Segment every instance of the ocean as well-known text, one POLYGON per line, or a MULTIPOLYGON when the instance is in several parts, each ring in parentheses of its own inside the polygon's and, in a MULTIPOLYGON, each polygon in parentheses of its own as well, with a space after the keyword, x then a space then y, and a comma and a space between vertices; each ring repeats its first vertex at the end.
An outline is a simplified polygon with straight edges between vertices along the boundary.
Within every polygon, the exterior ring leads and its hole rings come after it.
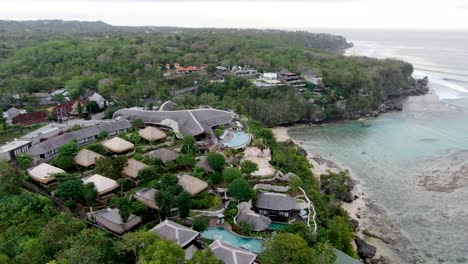
POLYGON ((331 123, 312 128, 306 127, 293 127, 288 132, 291 137, 299 141, 304 148, 312 153, 317 153, 350 169, 352 176, 360 182, 368 200, 383 208, 386 216, 392 223, 391 228, 397 229, 408 239, 409 243, 401 245, 389 243, 391 254, 394 263, 459 263, 468 262, 468 32, 429 32, 365 31, 331 31, 341 34, 354 43, 354 47, 345 52, 348 56, 359 55, 381 58, 396 58, 408 61, 414 65, 414 77, 429 76, 431 91, 428 95, 408 98, 403 101, 404 111, 387 113, 367 121, 365 125, 356 121, 331 123))

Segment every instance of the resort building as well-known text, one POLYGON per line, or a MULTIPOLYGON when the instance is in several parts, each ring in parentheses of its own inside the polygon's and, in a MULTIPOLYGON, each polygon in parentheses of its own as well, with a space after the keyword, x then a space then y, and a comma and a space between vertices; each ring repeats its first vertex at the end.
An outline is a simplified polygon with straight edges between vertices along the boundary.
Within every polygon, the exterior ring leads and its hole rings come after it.
POLYGON ((287 69, 283 69, 283 70, 279 72, 279 76, 283 83, 289 86, 291 86, 298 89, 304 89, 306 86, 305 82, 301 79, 297 73, 293 73, 288 71, 287 69))
POLYGON ((288 195, 284 194, 269 192, 261 192, 258 196, 254 207, 256 211, 260 214, 268 217, 274 219, 280 217, 284 217, 288 218, 293 210, 295 209, 297 205, 296 200, 288 195))
POLYGON ((199 156, 201 157, 197 157, 197 161, 198 160, 195 166, 203 170, 204 172, 209 173, 214 173, 215 171, 209 166, 208 161, 208 157, 206 156, 199 156))
POLYGON ((115 233, 120 235, 130 230, 140 224, 142 220, 139 216, 132 215, 131 213, 125 222, 122 218, 119 209, 115 208, 108 208, 103 210, 99 211, 94 214, 95 222, 99 225, 115 233))
POLYGON ((78 116, 78 102, 81 104, 82 108, 82 112, 83 114, 87 113, 86 107, 85 107, 89 100, 85 99, 81 99, 79 100, 74 100, 63 103, 58 105, 53 108, 52 115, 53 119, 60 122, 67 120, 74 117, 78 116))
POLYGON ((246 67, 237 66, 233 66, 231 70, 231 74, 237 77, 242 78, 256 78, 258 73, 257 70, 249 68, 250 67, 244 66, 246 67))
POLYGON ((235 115, 233 112, 214 109, 201 109, 189 110, 167 111, 148 111, 132 108, 129 109, 122 109, 115 112, 113 117, 116 119, 132 121, 138 118, 142 118, 147 125, 156 125, 169 128, 171 129, 180 137, 188 135, 198 136, 204 134, 215 136, 211 128, 231 122, 235 115))
POLYGON ((42 161, 48 160, 55 156, 58 152, 61 146, 68 143, 73 140, 77 140, 78 144, 83 145, 95 141, 99 136, 102 131, 106 131, 109 136, 114 136, 131 128, 131 123, 127 121, 124 120, 120 121, 104 122, 94 126, 87 127, 79 130, 63 134, 58 136, 52 137, 46 140, 41 142, 34 145, 29 149, 28 153, 33 159, 35 163, 42 161))
POLYGON ((3 112, 3 116, 6 120, 7 125, 8 124, 11 124, 13 119, 14 118, 19 115, 26 113, 26 111, 25 110, 21 110, 11 107, 13 108, 8 109, 7 111, 3 112))
POLYGON ((142 129, 138 132, 140 136, 141 137, 146 140, 149 141, 155 141, 160 140, 166 138, 167 134, 162 131, 156 128, 151 126, 148 126, 143 129, 142 129))
POLYGON ((27 140, 15 140, 10 142, 9 142, 4 145, 0 147, 0 160, 15 160, 17 159, 17 155, 27 152, 31 147, 32 146, 32 142, 27 140))
POLYGON ((103 158, 103 156, 93 151, 86 149, 81 149, 74 158, 74 160, 76 164, 86 168, 95 165, 97 159, 102 158, 103 158))
POLYGON ((33 168, 28 170, 28 175, 35 181, 45 185, 55 180, 55 179, 54 175, 58 174, 65 173, 65 171, 61 169, 46 163, 43 163, 33 168))
POLYGON ((316 74, 312 72, 308 71, 305 72, 301 73, 301 75, 300 75, 304 80, 312 83, 316 85, 321 84, 323 79, 316 74))
POLYGON ((227 264, 250 264, 254 263, 255 259, 256 259, 257 255, 246 250, 239 248, 227 243, 223 242, 219 240, 215 240, 214 242, 209 245, 210 251, 211 250, 216 258, 227 264))
POLYGON ((171 150, 165 148, 161 148, 150 152, 146 154, 148 157, 156 159, 160 159, 164 164, 166 163, 175 161, 177 159, 178 155, 177 153, 171 150))
POLYGON ((136 179, 138 176, 140 171, 141 171, 149 167, 149 166, 141 162, 134 159, 129 159, 128 161, 127 159, 127 164, 124 168, 122 174, 127 177, 134 179, 136 179))
POLYGON ((277 86, 282 84, 282 83, 278 78, 278 74, 276 73, 262 73, 259 78, 255 80, 255 81, 253 84, 258 87, 272 87, 277 86))
POLYGON ((208 188, 208 183, 193 176, 189 175, 184 175, 179 177, 179 179, 178 184, 187 192, 191 195, 194 196, 200 193, 208 188))
POLYGON ((102 144, 108 151, 119 154, 127 152, 134 149, 135 145, 132 143, 123 139, 118 137, 115 137, 111 139, 106 141, 102 144))
POLYGON ((98 195, 103 195, 108 193, 119 187, 119 185, 115 180, 96 174, 82 179, 83 184, 92 183, 93 183, 98 193, 98 195))
POLYGON ((134 194, 134 198, 139 201, 146 205, 149 208, 159 210, 159 208, 156 202, 155 198, 155 194, 159 191, 153 188, 145 188, 138 191, 134 194))
POLYGON ((172 241, 178 244, 181 248, 185 250, 185 258, 190 259, 195 251, 198 250, 198 245, 196 244, 196 240, 199 236, 199 232, 184 226, 176 223, 169 220, 165 220, 150 230, 150 232, 156 232, 161 238, 172 241))

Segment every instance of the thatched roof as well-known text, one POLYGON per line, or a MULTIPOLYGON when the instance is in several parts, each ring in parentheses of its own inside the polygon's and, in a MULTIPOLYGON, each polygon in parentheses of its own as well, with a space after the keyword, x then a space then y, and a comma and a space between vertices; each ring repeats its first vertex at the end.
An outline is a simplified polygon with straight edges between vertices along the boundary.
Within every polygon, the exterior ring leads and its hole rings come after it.
POLYGON ((209 245, 209 247, 213 253, 216 258, 227 264, 251 264, 256 260, 257 255, 246 250, 239 248, 227 243, 223 242, 219 240, 215 240, 214 242, 209 245))
POLYGON ((166 134, 162 131, 154 127, 150 126, 147 127, 139 131, 139 135, 144 139, 150 141, 155 141, 166 138, 166 134))
POLYGON ((119 185, 115 180, 96 174, 82 179, 82 182, 85 184, 92 182, 94 184, 97 191, 99 195, 102 195, 112 191, 113 190, 119 187, 119 185))
POLYGON ((102 96, 98 93, 96 91, 93 95, 88 98, 89 101, 93 101, 97 103, 100 109, 104 108, 105 104, 105 103, 107 100, 102 96))
POLYGON ((54 180, 56 178, 52 175, 56 174, 65 173, 65 171, 59 168, 53 166, 46 163, 43 163, 33 168, 28 171, 29 176, 34 180, 44 184, 46 184, 54 180))
POLYGON ((94 165, 96 160, 103 157, 103 156, 97 153, 87 149, 83 149, 78 152, 78 153, 74 158, 76 164, 77 164, 84 167, 88 167, 94 165))
POLYGON ((101 226, 113 232, 118 234, 122 234, 128 231, 143 221, 139 216, 131 215, 128 217, 127 221, 124 222, 120 214, 120 210, 116 208, 114 209, 108 208, 101 211, 96 214, 96 222, 101 226))
POLYGON ((133 178, 137 178, 140 171, 148 167, 150 167, 149 166, 141 162, 134 159, 130 159, 127 162, 127 164, 124 168, 122 173, 126 176, 133 178))
POLYGON ((206 172, 211 173, 216 172, 209 166, 208 161, 208 157, 206 156, 200 156, 199 158, 198 156, 198 161, 195 166, 202 169, 206 172))
POLYGON ((169 220, 165 220, 150 230, 150 232, 156 232, 161 238, 175 242, 182 247, 186 246, 188 244, 196 238, 199 234, 199 232, 171 221, 169 220))
POLYGON ((272 220, 266 216, 260 215, 250 210, 247 210, 242 212, 237 216, 236 221, 238 223, 244 222, 248 224, 253 231, 260 232, 266 230, 268 227, 272 222, 272 220))
POLYGON ((290 211, 296 208, 296 204, 297 206, 296 200, 288 195, 284 194, 268 192, 262 192, 257 196, 257 200, 255 206, 258 208, 269 210, 280 211, 290 211))
POLYGON ((143 203, 148 207, 153 209, 157 209, 158 210, 159 208, 155 200, 155 195, 159 191, 153 188, 145 188, 140 190, 134 194, 135 199, 143 203))
POLYGON ((182 188, 193 196, 203 191, 208 188, 208 183, 193 176, 188 175, 184 175, 179 177, 179 179, 178 184, 182 186, 182 188))
POLYGON ((164 164, 165 163, 177 160, 178 155, 177 153, 171 150, 165 148, 161 148, 150 152, 146 155, 152 158, 156 158, 161 160, 164 164))
POLYGON ((103 143, 103 146, 108 150, 115 153, 121 153, 126 152, 135 148, 134 144, 130 142, 118 137, 115 137, 103 143))

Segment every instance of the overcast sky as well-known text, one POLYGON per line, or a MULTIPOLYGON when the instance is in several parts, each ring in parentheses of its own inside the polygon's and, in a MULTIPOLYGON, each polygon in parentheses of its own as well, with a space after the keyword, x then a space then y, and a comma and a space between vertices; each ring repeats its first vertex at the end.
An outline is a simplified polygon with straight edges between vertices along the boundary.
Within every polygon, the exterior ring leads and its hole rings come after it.
POLYGON ((144 25, 167 26, 203 27, 298 28, 378 28, 401 29, 449 29, 453 30, 468 29, 468 0, 337 0, 265 1, 257 0, 253 1, 219 0, 206 1, 188 0, 120 0, 114 1, 98 0, 0 0, 0 19, 17 20, 53 19, 96 21, 100 20, 115 25, 144 25))

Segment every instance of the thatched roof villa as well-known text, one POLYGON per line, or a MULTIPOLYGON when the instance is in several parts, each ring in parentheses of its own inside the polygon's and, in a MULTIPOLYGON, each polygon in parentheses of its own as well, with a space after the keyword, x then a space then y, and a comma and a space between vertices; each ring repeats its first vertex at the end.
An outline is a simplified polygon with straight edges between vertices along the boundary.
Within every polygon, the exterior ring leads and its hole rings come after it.
POLYGON ((159 208, 155 200, 155 195, 159 191, 153 188, 145 188, 138 191, 134 194, 134 198, 139 201, 146 205, 148 208, 159 210, 159 208))
POLYGON ((179 177, 179 179, 178 184, 183 187, 182 188, 193 196, 194 196, 208 188, 208 183, 202 180, 190 175, 184 175, 179 177))
POLYGON ((117 234, 122 234, 130 230, 136 226, 141 223, 142 219, 138 216, 131 214, 125 222, 122 218, 119 209, 115 208, 114 209, 108 208, 97 213, 96 214, 96 222, 101 226, 117 234))
POLYGON ((150 167, 149 166, 141 162, 134 159, 129 159, 127 160, 127 164, 124 168, 122 172, 125 176, 135 179, 137 178, 140 171, 145 169, 146 168, 150 167))
POLYGON ((148 126, 145 128, 138 131, 139 135, 144 139, 148 141, 155 141, 160 140, 166 138, 167 134, 155 127, 149 126, 148 126))
POLYGON ((103 143, 103 146, 108 150, 111 152, 116 153, 123 153, 134 149, 135 145, 132 143, 123 139, 118 137, 115 137, 103 143))
POLYGON ((81 149, 74 158, 75 163, 81 166, 85 167, 89 167, 95 165, 97 159, 102 158, 103 158, 103 156, 93 151, 86 149, 81 149))
POLYGON ((83 184, 92 183, 94 184, 97 191, 99 195, 103 195, 110 192, 119 187, 119 185, 115 180, 96 174, 82 179, 83 184))
POLYGON ((61 169, 46 163, 43 163, 29 170, 28 171, 29 176, 34 180, 43 184, 47 184, 50 182, 54 181, 55 179, 54 175, 57 174, 65 173, 65 171, 61 169))

